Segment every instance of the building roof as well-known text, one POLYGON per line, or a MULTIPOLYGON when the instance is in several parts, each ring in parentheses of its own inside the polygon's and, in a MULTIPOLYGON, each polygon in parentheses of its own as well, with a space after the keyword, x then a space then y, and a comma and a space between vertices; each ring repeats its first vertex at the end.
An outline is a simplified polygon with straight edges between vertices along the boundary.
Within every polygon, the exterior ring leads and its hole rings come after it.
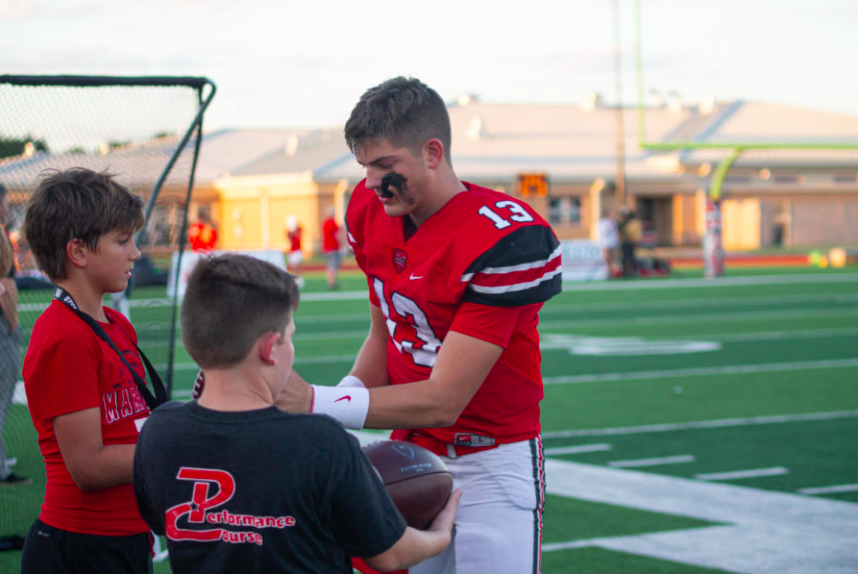
MULTIPOLYGON (((522 172, 546 172, 553 182, 590 182, 600 177, 611 181, 617 174, 616 143, 616 110, 609 107, 568 105, 496 104, 472 100, 466 105, 450 105, 453 163, 457 174, 464 179, 477 182, 513 180, 522 172)), ((651 143, 683 142, 700 143, 833 143, 858 145, 858 117, 753 102, 735 101, 713 104, 708 110, 698 106, 650 108, 644 111, 646 140, 651 143)), ((274 153, 235 175, 258 175, 297 172, 312 172, 316 181, 357 180, 363 177, 363 171, 346 148, 340 128, 303 135, 293 155, 274 153)), ((640 148, 638 138, 638 110, 623 109, 625 176, 631 180, 686 179, 691 182, 696 176, 684 175, 686 167, 721 161, 731 150, 648 151, 640 148)), ((735 166, 755 165, 759 161, 772 167, 795 166, 823 169, 858 167, 858 150, 749 151, 735 166)))
POLYGON ((309 171, 318 177, 325 173, 335 165, 344 162, 356 163, 344 143, 342 127, 306 132, 291 138, 287 145, 263 156, 235 171, 232 176, 250 176, 305 172, 309 171))
MULTIPOLYGON (((40 173, 47 169, 65 169, 73 167, 84 167, 98 171, 107 170, 117 175, 121 182, 134 188, 151 188, 158 179, 180 141, 176 136, 170 136, 132 145, 112 149, 103 154, 78 152, 67 152, 60 154, 37 152, 28 157, 18 156, 0 160, 0 180, 11 189, 30 189, 40 173)), ((284 149, 291 138, 299 137, 305 130, 225 129, 204 135, 195 175, 196 185, 209 183, 234 171, 277 149, 284 149)), ((180 185, 186 182, 189 175, 192 142, 176 163, 168 182, 180 185)))
MULTIPOLYGON (((474 182, 514 181, 521 172, 545 172, 553 183, 587 183, 599 178, 613 180, 617 174, 616 145, 616 109, 598 105, 598 99, 586 105, 499 104, 470 99, 464 104, 450 104, 453 163, 459 177, 474 182)), ((689 142, 694 143, 823 143, 858 144, 858 117, 754 102, 734 101, 707 106, 661 107, 645 109, 645 135, 649 143, 689 142)), ((204 135, 196 179, 198 185, 221 178, 302 173, 311 174, 315 181, 360 180, 364 172, 345 145, 341 125, 326 129, 302 130, 226 129, 204 135)), ((178 142, 173 138, 163 138, 142 144, 115 149, 106 155, 74 153, 0 159, 0 180, 10 186, 29 187, 42 169, 81 166, 118 172, 131 186, 151 186, 178 142)), ((716 164, 731 152, 726 149, 658 151, 641 150, 638 139, 638 110, 623 109, 625 173, 630 182, 667 180, 694 184, 697 180, 696 167, 705 163, 716 164)), ((858 170, 858 150, 793 150, 785 151, 748 151, 735 162, 736 167, 800 168, 846 170, 858 170)), ((177 167, 174 182, 187 181, 187 165, 177 167)))

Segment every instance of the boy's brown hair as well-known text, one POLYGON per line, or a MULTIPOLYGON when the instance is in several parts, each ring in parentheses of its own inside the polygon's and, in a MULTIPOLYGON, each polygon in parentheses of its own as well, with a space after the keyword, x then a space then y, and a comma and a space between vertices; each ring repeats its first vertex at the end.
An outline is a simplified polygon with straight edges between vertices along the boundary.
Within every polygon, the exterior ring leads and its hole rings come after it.
POLYGON ((239 363, 245 358, 261 335, 271 332, 283 333, 299 300, 298 288, 291 275, 269 263, 245 255, 225 254, 202 258, 190 275, 181 311, 182 338, 186 350, 201 368, 225 368, 239 363))
POLYGON ((446 160, 451 166, 451 125, 446 105, 439 95, 431 88, 414 78, 396 77, 367 90, 353 109, 344 129, 346 143, 352 152, 384 140, 396 147, 407 147, 414 156, 418 156, 424 143, 433 137, 442 141, 446 160))
POLYGON ((55 282, 66 278, 66 245, 73 239, 79 239, 95 252, 100 237, 114 230, 131 233, 138 231, 144 224, 143 203, 141 199, 115 180, 114 175, 78 167, 63 171, 49 170, 42 173, 38 187, 29 200, 26 211, 24 230, 26 239, 40 268, 55 282))

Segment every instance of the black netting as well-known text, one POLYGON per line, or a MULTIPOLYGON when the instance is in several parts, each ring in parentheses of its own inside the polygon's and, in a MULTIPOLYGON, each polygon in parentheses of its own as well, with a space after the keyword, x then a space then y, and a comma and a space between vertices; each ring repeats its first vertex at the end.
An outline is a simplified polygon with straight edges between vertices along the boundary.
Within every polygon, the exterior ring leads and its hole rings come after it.
POLYGON ((106 301, 130 311, 143 350, 158 368, 163 379, 169 379, 175 338, 173 302, 166 299, 166 268, 173 253, 183 247, 188 201, 201 127, 202 112, 214 93, 214 85, 201 78, 31 77, 0 76, 0 182, 7 190, 8 207, 5 224, 14 249, 15 284, 18 290, 19 331, 7 336, 7 323, 0 321, 0 423, 7 395, 13 394, 3 432, 6 455, 15 463, 9 470, 32 480, 30 484, 0 485, 0 549, 16 536, 22 536, 37 515, 44 491, 44 471, 20 376, 20 362, 14 352, 3 355, 3 342, 14 338, 23 357, 34 322, 54 294, 46 278, 37 268, 22 233, 26 203, 44 170, 82 167, 114 173, 119 181, 143 198, 147 206, 147 225, 137 238, 144 258, 135 269, 133 286, 126 301, 106 301), (135 306, 135 294, 146 293, 145 305, 135 306))

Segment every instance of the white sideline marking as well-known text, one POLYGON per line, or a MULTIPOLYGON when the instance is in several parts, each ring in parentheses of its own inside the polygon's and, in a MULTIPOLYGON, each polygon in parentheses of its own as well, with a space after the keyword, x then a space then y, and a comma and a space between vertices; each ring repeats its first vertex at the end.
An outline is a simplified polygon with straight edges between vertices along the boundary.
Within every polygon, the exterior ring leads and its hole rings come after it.
POLYGON ((679 455, 666 457, 629 460, 609 461, 607 466, 618 468, 628 468, 645 467, 663 465, 689 463, 695 461, 695 456, 691 455, 679 455))
POLYGON ((823 487, 816 487, 799 489, 798 493, 809 495, 828 494, 852 492, 858 492, 858 484, 847 484, 845 485, 839 485, 823 487))
POLYGON ((573 454, 606 451, 612 450, 612 445, 606 444, 593 444, 589 445, 584 445, 565 447, 547 448, 543 449, 546 456, 566 454, 573 454))
POLYGON ((728 366, 634 372, 624 372, 586 375, 543 377, 543 383, 547 385, 556 384, 574 384, 616 381, 625 381, 682 377, 692 377, 718 375, 789 371, 807 369, 820 369, 850 367, 858 366, 858 358, 842 359, 745 365, 734 365, 728 366))
POLYGON ((858 313, 858 306, 845 306, 840 308, 828 309, 814 309, 783 311, 776 310, 768 311, 727 313, 717 312, 702 314, 659 315, 632 317, 620 317, 608 319, 596 319, 592 320, 580 319, 558 320, 540 320, 540 328, 560 329, 565 328, 579 329, 583 327, 591 327, 619 325, 653 325, 698 323, 711 322, 748 321, 760 319, 789 319, 809 317, 816 318, 849 315, 858 313))
MULTIPOLYGON (((355 353, 348 355, 338 355, 296 358, 294 362, 295 365, 312 364, 324 364, 338 362, 353 362, 356 357, 355 353)), ((174 371, 178 371, 200 369, 195 363, 175 363, 173 369, 174 371)), ((168 364, 158 364, 154 365, 158 371, 167 370, 168 364)))
MULTIPOLYGON (((858 336, 858 328, 836 328, 832 329, 813 329, 797 331, 772 331, 752 333, 732 334, 696 334, 693 338, 727 342, 737 342, 790 339, 811 339, 841 337, 858 336)), ((292 338, 297 341, 330 338, 343 338, 343 334, 349 338, 365 337, 368 331, 346 331, 332 334, 310 333, 305 336, 299 333, 292 338)), ((157 347, 165 347, 169 345, 169 340, 146 340, 144 348, 157 347)), ((566 347, 559 347, 541 346, 542 352, 561 350, 566 350, 566 347)), ((317 360, 321 362, 329 360, 328 355, 303 359, 297 358, 306 361, 317 360)), ((335 360, 345 360, 348 356, 352 361, 357 355, 345 355, 331 356, 335 360)), ((575 335, 555 334, 545 334, 542 338, 570 336, 575 335)), ((183 343, 181 338, 176 338, 173 343, 180 347, 183 343)), ((663 341, 657 338, 645 339, 657 343, 663 341)), ((307 324, 308 320, 301 320, 300 325, 307 324)), ((162 329, 166 329, 169 325, 163 324, 162 329)))
POLYGON ((771 476, 775 476, 784 475, 789 473, 788 469, 781 467, 770 467, 772 468, 752 469, 737 471, 713 473, 696 474, 695 478, 699 480, 733 480, 771 476))
MULTIPOLYGON (((702 338, 730 341, 765 340, 776 339, 803 338, 816 338, 858 335, 858 329, 845 328, 841 329, 813 330, 792 332, 781 331, 742 335, 703 335, 702 338)), ((352 353, 345 355, 329 355, 305 357, 299 357, 295 358, 295 364, 321 364, 337 362, 353 362, 357 355, 352 353)), ((304 336, 296 335, 295 340, 362 337, 367 333, 363 331, 348 331, 330 335, 317 333, 304 336)), ((624 380, 624 378, 648 378, 645 373, 609 373, 598 375, 580 375, 579 378, 588 379, 596 377, 611 377, 604 380, 624 380)), ((189 370, 197 368, 194 363, 176 363, 173 370, 189 370)), ((547 384, 565 384, 567 377, 558 382, 554 382, 561 377, 546 377, 543 381, 547 384)), ((561 349, 566 352, 566 347, 542 347, 543 352, 561 349)), ((167 364, 159 364, 154 366, 160 370, 166 369, 167 364)), ((656 377, 662 377, 666 371, 656 371, 656 377)), ((570 381, 571 382, 599 382, 595 380, 570 381)), ((175 344, 182 345, 181 339, 177 339, 175 344)), ((682 373, 674 376, 687 376, 682 373)), ((149 342, 146 346, 154 346, 149 342)), ((786 365, 794 365, 793 362, 786 365)), ((815 368, 812 364, 809 368, 815 368)), ((657 343, 658 339, 652 340, 657 343)), ((166 345, 163 341, 161 346, 166 345)))
POLYGON ((687 308, 710 307, 739 307, 781 306, 785 303, 801 303, 828 302, 845 303, 858 301, 858 294, 826 293, 825 294, 807 295, 760 296, 709 298, 702 299, 698 298, 674 299, 662 301, 635 301, 564 304, 551 303, 549 307, 553 311, 571 312, 580 311, 589 312, 611 310, 670 309, 687 308))
POLYGON ((729 277, 723 277, 712 279, 655 279, 651 281, 631 281, 627 282, 615 281, 609 281, 586 283, 563 282, 563 291, 586 291, 644 289, 663 289, 693 287, 722 287, 756 285, 792 283, 796 284, 813 283, 839 283, 858 282, 858 274, 827 275, 805 274, 795 275, 776 275, 729 277))
POLYGON ((363 330, 344 331, 332 333, 328 332, 328 333, 323 332, 317 333, 296 334, 293 341, 316 340, 338 339, 365 338, 368 333, 368 329, 363 330))
POLYGON ((643 472, 548 459, 546 463, 548 493, 612 505, 720 523, 728 525, 630 536, 611 537, 543 545, 543 551, 551 551, 590 546, 742 574, 855 574, 858 561, 858 545, 854 536, 858 529, 858 504, 828 499, 761 490, 728 484, 704 482, 643 472))
POLYGON ((328 293, 313 293, 301 294, 300 298, 301 303, 308 302, 338 301, 343 300, 368 300, 368 293, 365 289, 364 291, 352 291, 328 293))
POLYGON ((724 342, 737 342, 752 341, 813 338, 843 337, 858 336, 858 329, 851 328, 815 329, 796 331, 775 331, 751 333, 743 333, 727 335, 708 335, 703 338, 716 340, 724 342))
MULTIPOLYGON (((563 282, 563 291, 573 291, 644 290, 678 288, 705 288, 739 286, 793 283, 793 284, 840 283, 858 282, 858 274, 826 275, 801 274, 795 275, 750 276, 740 277, 723 277, 715 279, 664 279, 648 281, 631 281, 627 282, 609 281, 586 283, 563 282)), ((366 291, 344 291, 331 293, 307 293, 301 295, 301 302, 319 302, 353 300, 366 300, 368 296, 366 291)), ((133 307, 152 307, 172 305, 172 299, 136 299, 132 298, 128 303, 133 307)), ((46 308, 49 303, 23 303, 19 305, 19 311, 40 311, 46 308)))
POLYGON ((719 428, 741 426, 764 425, 799 422, 824 421, 841 419, 858 418, 858 410, 845 411, 812 413, 789 415, 777 415, 689 422, 594 429, 551 431, 541 433, 543 438, 558 438, 625 435, 649 433, 654 432, 669 432, 685 430, 719 428))
POLYGON ((17 404, 27 406, 28 404, 25 389, 24 382, 20 379, 15 385, 13 393, 12 400, 13 404, 17 404))

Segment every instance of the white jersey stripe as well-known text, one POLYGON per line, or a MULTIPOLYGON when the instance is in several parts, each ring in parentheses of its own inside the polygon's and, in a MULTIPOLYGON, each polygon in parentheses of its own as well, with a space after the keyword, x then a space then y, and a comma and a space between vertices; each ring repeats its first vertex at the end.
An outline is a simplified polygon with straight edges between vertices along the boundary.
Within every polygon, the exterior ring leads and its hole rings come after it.
POLYGON ((533 262, 510 266, 491 268, 491 267, 483 269, 476 273, 467 273, 462 275, 461 282, 469 282, 476 274, 503 274, 524 271, 540 267, 547 266, 553 260, 561 255, 561 248, 559 245, 550 255, 547 259, 533 262))
POLYGON ((501 294, 527 290, 536 286, 543 282, 550 280, 562 272, 561 267, 546 273, 541 277, 532 281, 509 285, 493 287, 481 286, 472 283, 468 285, 470 289, 478 293, 489 294, 501 294))

